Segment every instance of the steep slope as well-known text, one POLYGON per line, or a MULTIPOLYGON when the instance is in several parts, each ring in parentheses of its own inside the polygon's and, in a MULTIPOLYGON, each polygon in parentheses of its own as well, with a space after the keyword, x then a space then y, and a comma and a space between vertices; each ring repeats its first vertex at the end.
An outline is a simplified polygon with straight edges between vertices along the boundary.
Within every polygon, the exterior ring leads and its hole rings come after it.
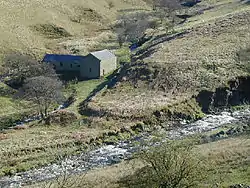
POLYGON ((211 1, 205 1, 199 6, 204 7, 208 6, 213 8, 202 12, 203 13, 189 19, 185 24, 179 25, 175 28, 176 33, 171 36, 164 34, 159 35, 145 45, 138 51, 134 57, 134 62, 123 69, 120 75, 120 80, 116 87, 94 97, 89 104, 89 108, 96 112, 101 112, 108 114, 118 115, 124 117, 139 117, 148 112, 163 108, 191 97, 191 96, 204 89, 212 90, 220 86, 226 85, 228 81, 237 77, 249 75, 247 66, 249 62, 239 60, 238 53, 243 50, 250 47, 250 37, 249 33, 250 29, 250 6, 239 1, 221 1, 217 4, 211 1))
MULTIPOLYGON (((2 56, 4 52, 11 50, 15 50, 41 56, 41 54, 47 52, 56 51, 64 48, 57 47, 57 44, 70 39, 76 39, 74 40, 84 39, 95 36, 95 37, 103 33, 102 29, 109 29, 109 24, 116 19, 117 11, 123 9, 127 9, 145 7, 145 5, 142 0, 137 1, 133 0, 126 0, 128 1, 118 0, 115 1, 111 0, 56 0, 52 1, 48 0, 6 0, 0 2, 0 31, 1 35, 0 40, 0 53, 2 56)), ((88 40, 84 40, 81 45, 89 46, 88 40)))
MULTIPOLYGON (((3 55, 12 51, 18 51, 22 53, 27 53, 34 56, 40 60, 45 53, 71 53, 77 50, 78 53, 85 53, 102 43, 102 40, 114 35, 110 29, 110 24, 116 20, 117 14, 121 11, 130 11, 134 9, 145 8, 146 6, 142 0, 91 0, 34 0, 5 0, 0 2, 0 74, 3 55)), ((4 110, 0 110, 0 116, 23 110, 23 106, 18 104, 7 96, 3 95, 4 97, 0 96, 0 106, 4 106, 4 110)))

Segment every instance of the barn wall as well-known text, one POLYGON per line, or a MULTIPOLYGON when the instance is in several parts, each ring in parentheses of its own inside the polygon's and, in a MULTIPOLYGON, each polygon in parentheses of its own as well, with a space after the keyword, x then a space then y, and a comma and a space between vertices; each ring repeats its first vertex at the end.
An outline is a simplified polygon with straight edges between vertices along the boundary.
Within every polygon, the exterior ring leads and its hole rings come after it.
POLYGON ((80 73, 82 78, 99 78, 100 76, 100 60, 99 60, 93 56, 92 55, 88 55, 84 60, 84 64, 83 62, 80 68, 80 73))
POLYGON ((79 71, 79 67, 83 65, 82 64, 81 62, 52 62, 54 63, 50 63, 55 66, 56 71, 79 71))
POLYGON ((113 71, 117 68, 117 57, 114 57, 106 60, 102 60, 101 62, 100 69, 100 76, 103 76, 113 71))

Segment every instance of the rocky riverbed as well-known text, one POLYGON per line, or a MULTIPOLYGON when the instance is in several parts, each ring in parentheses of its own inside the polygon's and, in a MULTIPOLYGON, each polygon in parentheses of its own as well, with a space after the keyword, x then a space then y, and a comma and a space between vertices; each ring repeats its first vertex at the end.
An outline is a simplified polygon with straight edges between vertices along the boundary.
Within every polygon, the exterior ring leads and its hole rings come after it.
MULTIPOLYGON (((0 178, 0 188, 15 188, 22 187, 23 185, 52 179, 66 173, 69 174, 80 174, 94 168, 98 168, 114 164, 131 157, 133 153, 137 152, 140 148, 134 143, 140 141, 150 140, 151 135, 148 133, 144 133, 139 136, 133 138, 127 141, 124 141, 114 145, 105 145, 98 148, 81 154, 77 156, 73 156, 62 160, 62 161, 37 169, 32 170, 25 172, 16 174, 15 176, 8 177, 4 177, 0 178)), ((178 139, 188 135, 207 132, 215 130, 221 128, 222 126, 230 124, 235 125, 244 123, 249 122, 250 116, 250 109, 243 110, 234 112, 223 112, 219 114, 215 115, 208 115, 202 119, 192 123, 188 123, 182 122, 179 127, 168 131, 164 130, 160 131, 164 134, 165 138, 172 139, 178 139)))

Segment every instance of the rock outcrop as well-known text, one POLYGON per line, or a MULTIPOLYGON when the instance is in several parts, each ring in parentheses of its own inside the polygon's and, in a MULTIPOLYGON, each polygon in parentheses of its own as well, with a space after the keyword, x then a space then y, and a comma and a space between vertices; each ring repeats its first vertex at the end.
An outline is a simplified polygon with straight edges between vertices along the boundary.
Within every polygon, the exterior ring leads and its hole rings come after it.
POLYGON ((250 101, 250 77, 240 77, 235 80, 231 81, 228 83, 229 87, 222 87, 218 88, 213 92, 204 90, 200 92, 196 98, 197 101, 202 108, 202 110, 206 113, 207 113, 214 110, 223 109, 227 108, 231 106, 235 106, 239 105, 248 104, 250 101))

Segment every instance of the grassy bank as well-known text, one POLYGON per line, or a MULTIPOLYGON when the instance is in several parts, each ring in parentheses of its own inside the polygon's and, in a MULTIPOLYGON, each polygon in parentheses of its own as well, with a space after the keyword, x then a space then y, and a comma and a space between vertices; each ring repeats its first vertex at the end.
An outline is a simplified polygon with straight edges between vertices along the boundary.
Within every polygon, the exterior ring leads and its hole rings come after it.
POLYGON ((106 81, 105 77, 104 79, 100 79, 84 81, 79 82, 76 84, 70 84, 70 86, 68 87, 74 88, 76 91, 76 101, 67 109, 72 111, 78 113, 79 104, 87 98, 91 93, 94 90, 101 84, 106 81))
MULTIPOLYGON (((250 140, 249 136, 240 136, 242 137, 231 138, 210 143, 206 144, 199 145, 193 149, 197 156, 198 155, 206 159, 210 167, 211 171, 207 172, 208 176, 200 183, 199 187, 228 187, 231 185, 240 184, 244 184, 249 185, 250 183, 249 174, 250 176, 250 163, 249 159, 250 151, 250 140)), ((101 169, 92 170, 86 174, 82 176, 72 176, 74 177, 67 176, 65 183, 67 185, 73 185, 69 188, 74 188, 80 185, 84 185, 86 187, 105 188, 103 187, 116 188, 120 187, 117 183, 121 178, 131 174, 144 165, 138 160, 129 160, 122 163, 101 169)), ((61 182, 62 184, 62 179, 59 178, 58 181, 49 182, 35 185, 31 186, 27 186, 27 188, 39 187, 43 187, 52 184, 56 188, 58 187, 58 183, 61 182)))
POLYGON ((2 159, 0 165, 0 176, 14 174, 21 171, 25 171, 35 167, 44 165, 56 160, 58 156, 63 156, 67 154, 71 154, 77 151, 80 147, 74 143, 78 142, 73 138, 73 136, 77 129, 72 126, 65 128, 54 126, 56 127, 35 127, 27 129, 21 130, 9 130, 4 133, 0 133, 1 137, 0 143, 1 143, 0 155, 2 159))
POLYGON ((126 140, 142 131, 132 123, 124 123, 108 121, 94 121, 92 122, 85 118, 86 121, 77 121, 64 125, 51 125, 47 126, 42 123, 34 122, 20 128, 2 131, 0 134, 0 159, 1 157, 0 166, 0 176, 13 175, 17 173, 44 166, 64 158, 64 157, 79 154, 90 148, 104 144, 114 144, 122 140, 126 140), (126 125, 126 127, 122 126, 126 125))

